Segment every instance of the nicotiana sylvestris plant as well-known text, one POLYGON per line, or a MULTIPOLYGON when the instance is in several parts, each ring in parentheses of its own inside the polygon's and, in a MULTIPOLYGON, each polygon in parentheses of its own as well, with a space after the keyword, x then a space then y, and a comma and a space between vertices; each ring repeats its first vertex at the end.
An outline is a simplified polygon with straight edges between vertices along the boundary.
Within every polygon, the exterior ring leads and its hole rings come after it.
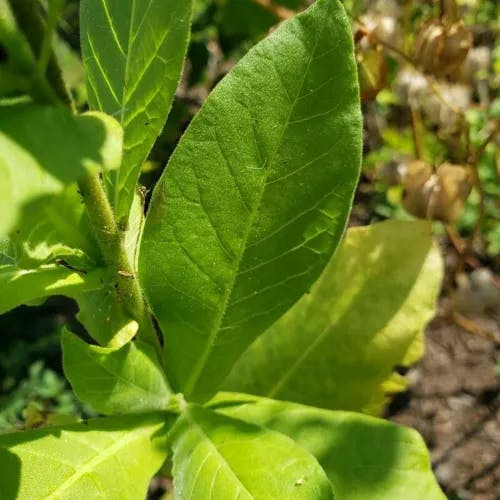
POLYGON ((432 315, 441 279, 441 262, 426 222, 390 222, 344 231, 360 169, 361 119, 356 70, 348 21, 339 0, 321 0, 281 26, 251 50, 214 89, 180 141, 156 187, 146 216, 137 184, 140 168, 165 122, 181 72, 189 36, 192 2, 187 0, 81 0, 81 40, 91 112, 76 115, 50 44, 62 1, 47 1, 47 15, 41 18, 36 0, 0 0, 0 42, 5 53, 0 72, 0 110, 0 312, 62 294, 77 300, 80 321, 96 344, 90 344, 68 330, 62 332, 63 368, 77 396, 103 416, 75 424, 0 435, 0 499, 142 499, 151 477, 161 468, 173 478, 176 499, 444 499, 434 479, 424 443, 416 432, 376 418, 388 397, 405 386, 393 367, 413 363, 422 353, 422 329, 432 315))

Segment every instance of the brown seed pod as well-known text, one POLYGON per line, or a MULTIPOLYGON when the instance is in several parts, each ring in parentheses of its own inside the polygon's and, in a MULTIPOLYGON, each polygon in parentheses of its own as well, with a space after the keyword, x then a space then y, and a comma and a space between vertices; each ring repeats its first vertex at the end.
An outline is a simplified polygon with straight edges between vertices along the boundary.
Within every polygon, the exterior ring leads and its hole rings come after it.
POLYGON ((432 19, 424 23, 417 36, 415 43, 415 61, 417 65, 421 67, 424 72, 440 77, 448 75, 456 71, 463 63, 472 45, 473 40, 471 32, 467 29, 462 21, 455 22, 450 24, 438 19, 432 19))
POLYGON ((433 218, 450 223, 456 221, 461 215, 466 201, 472 189, 472 184, 469 171, 465 166, 447 163, 443 163, 437 169, 436 174, 438 181, 437 185, 440 189, 436 192, 433 210, 433 218))
POLYGON ((433 170, 431 165, 421 160, 414 160, 404 165, 400 168, 400 172, 403 188, 403 205, 406 210, 413 215, 420 218, 427 218, 429 201, 430 197, 435 181, 432 177, 433 175, 433 170))
POLYGON ((471 192, 472 185, 468 169, 464 166, 447 163, 443 163, 434 172, 430 164, 420 160, 416 160, 405 165, 401 174, 404 191, 403 198, 403 206, 410 213, 420 218, 440 220, 446 223, 452 223, 460 217, 466 200, 471 192))

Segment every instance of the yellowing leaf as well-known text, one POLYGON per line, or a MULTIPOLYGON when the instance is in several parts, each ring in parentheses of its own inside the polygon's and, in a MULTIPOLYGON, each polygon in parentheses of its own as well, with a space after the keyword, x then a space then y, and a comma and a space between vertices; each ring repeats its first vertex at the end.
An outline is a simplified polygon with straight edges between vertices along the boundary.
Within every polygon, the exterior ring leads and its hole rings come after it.
MULTIPOLYGON (((350 229, 345 240, 318 282, 292 309, 252 345, 235 366, 225 385, 227 389, 255 394, 327 408, 378 413, 387 399, 385 391, 388 381, 395 382, 394 367, 416 361, 421 354, 423 328, 433 316, 442 278, 443 266, 438 249, 433 245, 430 222, 389 221, 371 226, 350 229)), ((399 390, 405 388, 399 383, 399 390)))

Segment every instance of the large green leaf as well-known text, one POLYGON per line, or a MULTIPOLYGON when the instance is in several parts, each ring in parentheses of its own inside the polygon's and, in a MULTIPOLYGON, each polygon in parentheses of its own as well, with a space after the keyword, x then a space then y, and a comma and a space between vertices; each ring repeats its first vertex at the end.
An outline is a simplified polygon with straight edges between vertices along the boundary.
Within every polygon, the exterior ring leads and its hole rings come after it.
POLYGON ((166 336, 166 364, 173 387, 191 399, 202 400, 212 394, 245 348, 296 301, 315 281, 335 249, 344 228, 360 164, 360 116, 358 90, 350 27, 342 6, 337 0, 319 0, 305 12, 283 25, 249 52, 212 93, 180 142, 155 190, 146 222, 139 259, 140 276, 154 312, 166 336))
POLYGON ((171 394, 163 372, 157 360, 154 348, 142 342, 130 342, 118 349, 104 348, 90 345, 68 331, 64 331, 62 335, 63 361, 64 372, 79 399, 93 407, 97 411, 104 414, 133 413, 166 409, 168 399, 171 394))
POLYGON ((330 479, 336 500, 445 500, 433 475, 426 446, 418 433, 412 429, 401 427, 387 421, 350 412, 328 411, 296 404, 276 401, 235 394, 225 394, 218 397, 214 406, 219 406, 222 413, 283 433, 295 440, 297 444, 316 457, 330 479))
POLYGON ((69 426, 8 434, 0 436, 0 498, 7 500, 22 499, 65 499, 101 498, 108 500, 138 499, 145 498, 150 479, 163 463, 167 454, 165 440, 168 415, 158 414, 154 416, 143 415, 92 420, 69 426))
POLYGON ((0 197, 0 235, 6 235, 13 229, 23 207, 29 208, 30 204, 44 197, 44 203, 48 203, 52 196, 62 193, 65 187, 91 172, 116 168, 120 164, 122 135, 120 127, 116 121, 106 115, 98 113, 90 113, 80 116, 75 116, 67 109, 60 107, 47 107, 31 105, 18 105, 14 106, 0 106, 0 197))
POLYGON ((361 411, 377 413, 386 401, 387 393, 403 389, 401 378, 393 373, 394 367, 416 361, 422 353, 422 330, 434 313, 442 278, 442 262, 439 252, 432 242, 430 222, 390 221, 367 227, 349 229, 346 239, 318 282, 308 294, 251 346, 235 366, 225 385, 226 389, 294 401, 326 408, 361 411))
POLYGON ((173 466, 175 497, 180 500, 194 499, 199 500, 209 499, 226 500, 237 498, 247 500, 305 499, 310 500, 333 499, 331 486, 324 472, 314 458, 285 436, 242 421, 216 414, 201 407, 188 406, 172 430, 173 466))
POLYGON ((83 0, 81 4, 81 38, 83 57, 87 72, 87 81, 89 100, 91 107, 117 117, 124 128, 124 156, 122 165, 115 178, 110 181, 113 200, 118 219, 126 218, 132 203, 140 168, 162 128, 168 114, 180 76, 189 36, 192 5, 192 0, 83 0))

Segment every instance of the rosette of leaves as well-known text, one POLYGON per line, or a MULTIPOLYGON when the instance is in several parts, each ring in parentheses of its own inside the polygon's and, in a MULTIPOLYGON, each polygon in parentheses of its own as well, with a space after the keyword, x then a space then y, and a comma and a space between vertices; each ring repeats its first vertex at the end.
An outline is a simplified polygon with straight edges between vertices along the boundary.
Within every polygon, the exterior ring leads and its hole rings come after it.
MULTIPOLYGON (((136 192, 139 169, 166 119, 180 74, 189 34, 192 2, 184 0, 84 0, 81 5, 81 33, 91 115, 75 116, 58 98, 25 33, 17 1, 0 0, 1 25, 23 41, 31 73, 46 83, 41 96, 26 85, 23 106, 5 102, 0 107, 0 167, 3 174, 1 215, 0 310, 61 293, 77 299, 81 322, 96 344, 90 344, 67 330, 62 335, 64 371, 78 397, 103 416, 76 424, 0 435, 0 498, 83 498, 144 499, 150 478, 163 466, 173 475, 176 498, 315 499, 444 498, 432 475, 425 446, 417 433, 365 414, 378 412, 388 397, 405 385, 393 367, 414 362, 422 352, 422 328, 432 315, 441 278, 441 262, 426 222, 395 222, 348 231, 342 240, 360 167, 361 121, 357 76, 349 23, 338 0, 321 0, 281 26, 249 52, 214 90, 180 141, 156 187, 144 222, 142 198, 136 192)), ((50 23, 40 20, 50 38, 50 23)))

